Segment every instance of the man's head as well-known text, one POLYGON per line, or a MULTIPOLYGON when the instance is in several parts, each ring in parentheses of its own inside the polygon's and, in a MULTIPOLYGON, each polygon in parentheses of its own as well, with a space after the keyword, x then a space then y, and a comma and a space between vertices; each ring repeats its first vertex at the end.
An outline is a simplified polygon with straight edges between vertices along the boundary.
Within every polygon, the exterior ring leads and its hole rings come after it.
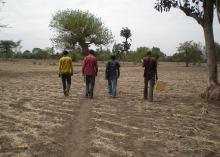
POLYGON ((116 55, 112 54, 114 55, 111 55, 111 59, 114 60, 116 59, 116 55))
POLYGON ((147 56, 151 56, 152 54, 151 50, 150 52, 149 50, 147 53, 147 56))
POLYGON ((94 55, 95 54, 94 50, 89 50, 89 54, 94 55))
POLYGON ((63 51, 63 55, 68 55, 69 52, 65 50, 63 51))

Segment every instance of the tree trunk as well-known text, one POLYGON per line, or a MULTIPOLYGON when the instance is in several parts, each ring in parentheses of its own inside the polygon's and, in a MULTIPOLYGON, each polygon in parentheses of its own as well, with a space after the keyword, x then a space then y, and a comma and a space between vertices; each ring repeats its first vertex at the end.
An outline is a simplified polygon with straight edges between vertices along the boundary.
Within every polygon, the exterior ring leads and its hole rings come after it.
POLYGON ((213 26, 213 18, 214 2, 209 0, 206 0, 204 3, 204 22, 203 27, 205 39, 206 48, 208 53, 208 62, 209 80, 209 85, 217 84, 218 83, 217 66, 216 58, 215 45, 214 41, 213 26))
POLYGON ((82 51, 82 52, 84 55, 89 52, 89 44, 85 43, 79 43, 80 47, 81 45, 82 51))
POLYGON ((213 26, 213 15, 214 5, 214 1, 206 0, 204 2, 204 20, 203 27, 205 39, 206 49, 208 53, 208 87, 206 91, 201 95, 204 97, 208 99, 220 100, 220 87, 218 84, 218 74, 217 67, 216 54, 214 41, 213 26))
POLYGON ((216 0, 217 13, 219 22, 220 24, 220 0, 216 0))

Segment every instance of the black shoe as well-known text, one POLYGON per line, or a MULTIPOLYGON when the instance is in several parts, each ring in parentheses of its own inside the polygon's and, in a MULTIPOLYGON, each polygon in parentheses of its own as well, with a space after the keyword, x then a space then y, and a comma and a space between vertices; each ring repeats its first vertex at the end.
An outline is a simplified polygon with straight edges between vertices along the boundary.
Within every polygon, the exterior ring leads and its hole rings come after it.
POLYGON ((93 95, 89 95, 89 98, 92 99, 93 97, 93 95))
POLYGON ((68 96, 68 95, 67 91, 64 91, 64 96, 68 96))

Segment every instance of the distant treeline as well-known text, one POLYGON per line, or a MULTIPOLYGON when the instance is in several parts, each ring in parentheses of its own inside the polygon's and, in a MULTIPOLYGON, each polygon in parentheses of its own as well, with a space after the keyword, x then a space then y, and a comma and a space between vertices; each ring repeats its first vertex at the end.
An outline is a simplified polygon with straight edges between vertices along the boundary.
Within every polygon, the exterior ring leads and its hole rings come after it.
MULTIPOLYGON (((159 61, 180 62, 186 62, 186 67, 190 63, 196 64, 197 63, 206 62, 206 51, 204 45, 203 47, 201 43, 196 43, 192 41, 186 41, 188 42, 181 43, 177 49, 177 52, 175 53, 171 56, 166 56, 166 54, 161 51, 160 48, 156 47, 151 48, 145 47, 140 47, 138 48, 134 51, 123 52, 117 45, 114 45, 112 51, 108 50, 98 49, 95 50, 95 54, 98 60, 103 61, 109 60, 111 55, 115 54, 120 61, 139 62, 140 62, 143 57, 145 57, 148 51, 152 51, 153 56, 159 60, 159 61)), ((21 41, 16 42, 12 41, 1 40, 0 43, 0 58, 13 58, 36 59, 58 59, 63 55, 59 53, 55 53, 53 48, 47 48, 43 49, 39 48, 34 48, 32 51, 26 50, 22 52, 20 50, 21 46, 20 45, 21 41)), ((82 51, 81 53, 81 49, 77 48, 78 49, 69 50, 70 54, 69 54, 73 60, 74 61, 78 61, 83 60, 84 57, 82 51)), ((217 42, 216 45, 217 58, 219 62, 220 60, 220 46, 217 42)))

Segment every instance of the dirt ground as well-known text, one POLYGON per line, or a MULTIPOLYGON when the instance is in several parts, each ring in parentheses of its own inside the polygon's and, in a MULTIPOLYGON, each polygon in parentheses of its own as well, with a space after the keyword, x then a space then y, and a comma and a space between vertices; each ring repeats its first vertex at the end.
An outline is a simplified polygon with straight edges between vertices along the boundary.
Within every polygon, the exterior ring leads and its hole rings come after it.
POLYGON ((200 99, 199 94, 205 90, 207 81, 207 69, 205 65, 199 66, 184 67, 184 63, 159 63, 159 78, 167 83, 167 89, 163 92, 155 92, 154 102, 150 103, 143 100, 143 70, 140 64, 125 63, 121 65, 121 76, 118 83, 118 94, 117 98, 112 98, 107 94, 106 85, 104 78, 104 64, 99 63, 99 67, 100 71, 96 80, 94 99, 88 99, 84 97, 85 84, 81 72, 81 63, 74 63, 74 75, 72 79, 72 85, 71 92, 69 97, 64 97, 62 93, 61 81, 57 74, 58 65, 56 61, 33 61, 17 60, 15 61, 0 61, 0 157, 220 157, 220 107, 219 102, 210 102, 200 99))

